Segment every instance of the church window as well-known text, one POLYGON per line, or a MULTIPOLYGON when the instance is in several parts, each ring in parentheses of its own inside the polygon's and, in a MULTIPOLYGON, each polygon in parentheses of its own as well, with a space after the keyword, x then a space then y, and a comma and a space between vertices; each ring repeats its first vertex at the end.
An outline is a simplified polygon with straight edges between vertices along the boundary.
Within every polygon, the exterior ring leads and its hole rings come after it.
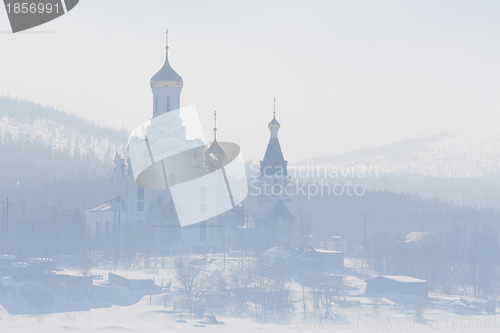
POLYGON ((139 186, 137 189, 137 200, 144 200, 144 188, 139 186))
POLYGON ((207 237, 207 232, 206 225, 205 223, 201 223, 199 228, 200 234, 200 241, 205 241, 207 237))
POLYGON ((137 211, 141 211, 140 212, 144 211, 144 203, 143 201, 139 201, 138 203, 137 201, 137 211))

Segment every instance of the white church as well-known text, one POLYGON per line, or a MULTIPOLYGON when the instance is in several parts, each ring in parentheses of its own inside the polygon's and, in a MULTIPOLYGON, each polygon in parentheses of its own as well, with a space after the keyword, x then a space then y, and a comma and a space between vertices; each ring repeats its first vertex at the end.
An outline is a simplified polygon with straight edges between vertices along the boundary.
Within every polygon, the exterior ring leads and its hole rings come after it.
MULTIPOLYGON (((290 208, 291 199, 285 196, 283 189, 289 180, 287 165, 278 138, 280 125, 273 112, 273 118, 268 125, 271 134, 267 148, 260 166, 259 184, 263 187, 278 187, 282 190, 273 190, 271 194, 264 190, 258 198, 248 198, 230 210, 216 217, 189 226, 181 227, 171 195, 168 190, 137 186, 138 181, 134 176, 130 154, 133 147, 129 144, 126 151, 116 153, 114 160, 114 168, 111 179, 111 184, 114 195, 112 199, 94 208, 86 211, 86 226, 93 248, 114 253, 127 252, 137 252, 169 254, 184 252, 259 251, 274 246, 294 246, 294 231, 297 222, 290 208)), ((180 97, 183 85, 183 79, 171 66, 168 59, 168 46, 167 44, 165 61, 160 70, 151 78, 150 83, 153 95, 153 112, 151 123, 160 116, 178 111, 181 106, 180 97)), ((215 124, 213 141, 203 155, 210 156, 220 154, 224 159, 224 152, 216 139, 217 128, 215 124)), ((174 132, 185 140, 185 130, 181 124, 174 124, 182 130, 174 132)), ((207 194, 202 191, 192 200, 203 201, 207 194)), ((172 178, 167 178, 164 182, 171 182, 172 178)))

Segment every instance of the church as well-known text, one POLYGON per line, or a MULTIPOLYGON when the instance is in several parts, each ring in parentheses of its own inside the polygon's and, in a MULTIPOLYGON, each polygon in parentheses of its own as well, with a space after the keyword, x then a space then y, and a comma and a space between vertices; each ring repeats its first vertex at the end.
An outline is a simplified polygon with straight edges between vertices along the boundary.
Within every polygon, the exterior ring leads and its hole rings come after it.
MULTIPOLYGON (((134 147, 129 143, 126 150, 117 152, 114 158, 114 168, 111 178, 111 184, 114 198, 92 209, 86 211, 86 226, 92 248, 111 254, 144 253, 152 253, 165 255, 194 252, 216 252, 237 251, 249 253, 262 253, 265 249, 275 246, 294 246, 296 242, 296 220, 291 212, 291 198, 286 196, 284 189, 290 179, 278 136, 281 125, 278 121, 274 109, 272 121, 268 124, 270 132, 270 139, 263 159, 260 163, 260 172, 256 180, 262 189, 257 197, 248 196, 245 200, 223 214, 192 225, 181 227, 171 195, 168 190, 144 187, 134 176, 132 162, 130 156, 134 147)), ((180 97, 183 86, 183 79, 170 65, 168 57, 169 46, 167 42, 164 64, 150 80, 153 97, 153 108, 151 124, 162 116, 173 114, 181 108, 180 97)), ((211 157, 224 158, 225 154, 217 140, 217 126, 214 118, 214 138, 209 147, 203 149, 208 163, 211 157)), ((186 140, 185 131, 180 120, 179 124, 165 124, 161 126, 178 126, 174 132, 176 137, 164 138, 171 141, 181 139, 188 145, 199 146, 199 142, 186 140)), ((202 191, 193 200, 206 200, 207 194, 202 191)), ((165 182, 173 182, 171 178, 166 177, 165 182)))

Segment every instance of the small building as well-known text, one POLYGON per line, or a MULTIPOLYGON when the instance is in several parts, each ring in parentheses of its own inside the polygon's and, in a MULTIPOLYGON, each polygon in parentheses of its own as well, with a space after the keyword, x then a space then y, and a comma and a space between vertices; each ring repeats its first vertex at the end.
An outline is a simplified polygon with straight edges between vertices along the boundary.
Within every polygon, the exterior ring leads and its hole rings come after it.
POLYGON ((56 270, 56 263, 53 259, 49 258, 32 258, 29 260, 29 264, 31 267, 31 272, 34 273, 42 273, 46 274, 52 272, 56 270))
POLYGON ((129 279, 113 273, 108 273, 108 285, 118 285, 127 289, 128 290, 138 289, 147 290, 154 290, 155 288, 154 284, 154 280, 150 279, 129 279))
POLYGON ((427 298, 428 296, 429 283, 427 281, 408 276, 380 276, 367 280, 366 295, 373 296, 384 296, 389 294, 412 295, 427 298))
POLYGON ((321 259, 323 272, 334 272, 343 271, 344 267, 344 253, 339 251, 328 250, 320 249, 315 249, 315 251, 321 259))
POLYGON ((337 235, 334 235, 327 238, 324 243, 324 246, 327 250, 338 251, 345 253, 346 253, 348 244, 347 239, 341 236, 337 235))
POLYGON ((92 278, 89 277, 54 274, 20 274, 0 279, 0 295, 6 296, 2 301, 2 305, 6 308, 9 313, 26 314, 36 312, 48 313, 79 310, 88 310, 91 308, 90 299, 90 292, 92 285, 92 278))
POLYGON ((321 248, 323 245, 323 243, 320 238, 315 235, 310 234, 312 235, 307 235, 307 245, 308 247, 317 248, 321 248))

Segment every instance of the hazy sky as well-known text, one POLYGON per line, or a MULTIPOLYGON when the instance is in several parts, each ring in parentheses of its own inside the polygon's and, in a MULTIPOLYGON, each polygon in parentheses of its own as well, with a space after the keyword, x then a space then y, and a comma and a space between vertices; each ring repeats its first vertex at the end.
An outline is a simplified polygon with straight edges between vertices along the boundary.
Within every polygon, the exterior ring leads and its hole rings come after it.
POLYGON ((27 99, 53 106, 101 124, 131 129, 152 115, 152 96, 148 81, 164 62, 164 29, 169 27, 170 63, 185 81, 180 104, 196 104, 206 131, 211 131, 213 109, 219 113, 219 139, 240 143, 246 159, 261 160, 269 137, 267 126, 272 117, 273 97, 277 97, 277 117, 281 124, 280 138, 285 156, 290 162, 388 143, 413 136, 500 101, 500 2, 475 0, 425 1, 251 1, 81 0, 78 6, 62 17, 26 33, 12 34, 4 7, 0 12, 0 94, 27 99))

